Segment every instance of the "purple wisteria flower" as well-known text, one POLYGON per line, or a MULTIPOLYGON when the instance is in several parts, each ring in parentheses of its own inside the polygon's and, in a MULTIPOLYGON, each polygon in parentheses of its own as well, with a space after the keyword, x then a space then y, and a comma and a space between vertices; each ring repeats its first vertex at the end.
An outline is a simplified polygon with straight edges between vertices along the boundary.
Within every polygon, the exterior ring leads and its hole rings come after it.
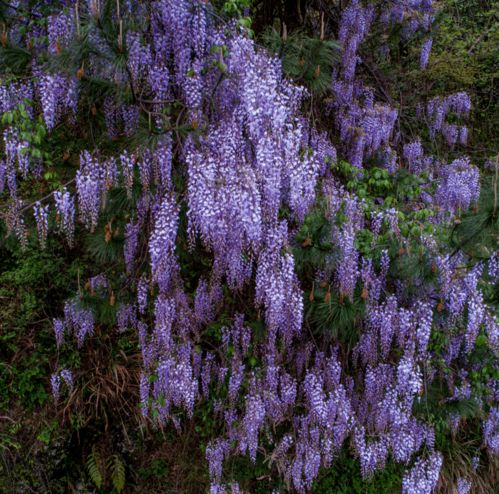
POLYGON ((433 493, 437 483, 443 459, 441 454, 435 452, 426 458, 419 458, 411 469, 404 475, 402 489, 402 494, 431 494, 433 493))
POLYGON ((49 205, 42 206, 39 202, 34 205, 33 210, 36 222, 39 242, 42 248, 45 248, 47 240, 48 234, 48 223, 49 205))
POLYGON ((60 230, 64 233, 69 244, 71 247, 73 245, 74 235, 74 223, 75 209, 74 200, 69 192, 65 188, 61 191, 57 191, 54 193, 54 197, 56 212, 56 220, 60 230))
POLYGON ((80 157, 80 170, 77 171, 76 178, 76 185, 78 196, 78 202, 80 213, 80 219, 90 231, 94 231, 97 224, 98 216, 101 205, 102 196, 104 189, 105 168, 85 150, 80 157))
POLYGON ((167 290, 172 278, 174 268, 176 261, 174 251, 178 225, 178 209, 173 197, 167 194, 162 200, 156 213, 154 227, 149 242, 149 250, 151 262, 151 268, 153 279, 158 285, 161 291, 167 290))
POLYGON ((60 319, 53 318, 53 327, 56 341, 57 347, 61 346, 64 340, 64 335, 65 327, 64 322, 60 319))
POLYGON ((429 55, 432 47, 433 39, 430 37, 425 40, 421 49, 420 56, 420 69, 423 70, 427 67, 429 58, 429 55))

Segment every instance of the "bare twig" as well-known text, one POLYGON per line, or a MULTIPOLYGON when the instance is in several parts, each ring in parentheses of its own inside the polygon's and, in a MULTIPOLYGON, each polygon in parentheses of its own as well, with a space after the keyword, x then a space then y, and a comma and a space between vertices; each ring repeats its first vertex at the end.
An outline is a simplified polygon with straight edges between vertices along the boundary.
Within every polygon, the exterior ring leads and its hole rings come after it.
POLYGON ((472 55, 472 54, 475 49, 483 40, 493 29, 497 29, 495 23, 494 25, 490 27, 480 35, 472 45, 468 51, 468 56, 472 55))
POLYGON ((494 200, 493 211, 493 215, 494 219, 496 217, 497 209, 497 193, 499 174, 499 154, 496 156, 495 167, 494 189, 494 200))
MULTIPOLYGON (((52 196, 53 196, 56 191, 57 193, 57 190, 55 190, 43 197, 25 206, 19 210, 19 212, 23 212, 33 207, 36 203, 44 201, 48 199, 52 196)), ((66 187, 72 183, 77 179, 74 178, 63 184, 63 187, 66 187)))

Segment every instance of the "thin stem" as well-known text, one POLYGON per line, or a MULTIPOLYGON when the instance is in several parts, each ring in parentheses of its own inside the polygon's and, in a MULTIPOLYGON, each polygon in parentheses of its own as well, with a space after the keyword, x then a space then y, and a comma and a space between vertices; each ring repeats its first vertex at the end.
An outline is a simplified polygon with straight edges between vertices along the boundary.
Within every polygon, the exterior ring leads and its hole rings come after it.
POLYGON ((120 51, 124 50, 123 49, 123 22, 120 18, 119 20, 119 29, 118 46, 120 51))
MULTIPOLYGON (((40 199, 37 200, 25 206, 19 210, 19 212, 23 212, 33 207, 36 203, 44 201, 50 198, 58 190, 55 190, 40 199)), ((63 183, 63 187, 65 187, 69 185, 74 182, 75 182, 75 177, 64 184, 63 183)))
POLYGON ((77 36, 80 37, 80 27, 79 8, 79 0, 77 0, 75 6, 75 18, 76 24, 77 36))
POLYGON ((496 157, 495 168, 494 189, 494 200, 493 211, 493 215, 494 219, 496 217, 497 209, 497 191, 499 175, 499 153, 496 157))

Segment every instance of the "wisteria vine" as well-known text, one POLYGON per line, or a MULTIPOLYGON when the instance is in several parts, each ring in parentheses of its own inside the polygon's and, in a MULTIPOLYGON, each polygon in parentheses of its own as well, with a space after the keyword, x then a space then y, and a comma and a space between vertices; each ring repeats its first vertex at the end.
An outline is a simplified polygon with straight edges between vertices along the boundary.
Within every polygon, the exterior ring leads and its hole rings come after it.
MULTIPOLYGON (((110 93, 102 103, 108 140, 132 138, 139 130, 142 118, 160 139, 155 146, 124 149, 118 156, 109 156, 97 149, 81 151, 73 187, 62 188, 27 210, 18 195, 19 180, 40 176, 35 161, 15 125, 8 125, 3 133, 4 151, 0 166, 0 189, 9 205, 7 227, 27 245, 26 216, 31 210, 42 249, 53 229, 72 247, 81 228, 94 233, 112 190, 122 189, 134 205, 124 230, 123 258, 130 297, 120 303, 115 322, 120 332, 136 331, 144 364, 140 382, 140 406, 145 421, 178 427, 194 416, 198 403, 209 402, 220 433, 205 448, 213 493, 239 492, 238 484, 224 475, 224 464, 234 455, 247 455, 252 462, 262 452, 292 491, 309 493, 322 468, 332 468, 340 449, 349 447, 360 460, 362 477, 369 478, 391 460, 405 465, 402 493, 434 493, 443 463, 432 425, 413 411, 430 383, 441 378, 453 392, 449 401, 466 395, 469 360, 479 335, 485 333, 490 350, 499 356, 499 327, 491 309, 484 302, 481 281, 497 282, 498 255, 466 271, 464 253, 443 253, 431 235, 420 238, 436 279, 429 288, 411 291, 389 270, 393 260, 386 249, 371 259, 359 251, 358 236, 367 229, 375 240, 385 232, 406 253, 409 241, 401 234, 398 210, 386 206, 370 212, 366 201, 347 191, 330 169, 342 155, 361 173, 374 159, 393 174, 401 167, 428 179, 422 200, 435 206, 432 222, 443 226, 480 199, 480 175, 465 155, 447 164, 427 154, 420 138, 406 142, 397 129, 398 110, 378 100, 358 75, 362 46, 373 25, 400 25, 406 38, 425 32, 419 63, 424 70, 431 55, 432 39, 429 34, 434 12, 431 0, 386 3, 384 7, 352 0, 342 12, 338 35, 342 48, 341 60, 334 70, 328 111, 335 130, 336 148, 327 133, 314 129, 301 110, 308 91, 284 78, 280 60, 261 48, 237 24, 221 25, 209 4, 200 0, 157 0, 153 2, 124 2, 112 16, 127 63, 116 66, 107 62, 113 47, 91 20, 104 15, 100 1, 67 1, 54 8, 45 33, 38 33, 38 52, 59 58, 82 35, 93 46, 88 62, 72 74, 56 70, 40 56, 33 62, 28 82, 1 82, 0 107, 3 114, 28 100, 32 119, 39 114, 49 132, 61 125, 78 125, 83 79, 96 76, 131 93, 127 100, 110 93), (313 274, 315 286, 323 286, 325 304, 337 293, 339 305, 351 304, 360 292, 365 309, 357 340, 346 362, 340 342, 315 343, 304 325, 305 286, 297 271, 294 250, 296 233, 319 202, 325 204, 331 250, 323 270, 313 274), (251 307, 232 309, 231 322, 223 328, 217 351, 202 346, 203 334, 221 313, 226 289, 235 296, 245 294, 251 307), (191 254, 201 248, 211 265, 192 291, 187 290, 178 251, 180 241, 191 254), (459 369, 456 375, 442 376, 429 344, 434 331, 445 337, 444 362, 459 369), (178 116, 190 131, 181 136, 165 110, 174 100, 182 109, 178 116), (258 313, 265 328, 264 337, 257 337, 248 319, 258 313), (123 33, 122 25, 136 27, 123 33)), ((420 113, 432 139, 441 136, 450 148, 467 143, 468 127, 445 121, 450 112, 464 122, 470 113, 471 100, 464 92, 433 98, 420 113)), ((91 309, 80 307, 76 299, 65 302, 64 314, 52 322, 58 348, 74 339, 80 350, 94 333, 96 322, 91 309)), ((499 454, 499 418, 496 381, 489 396, 481 398, 484 444, 491 454, 499 454)), ((51 387, 56 400, 77 387, 70 369, 60 369, 51 376, 51 387)), ((93 294, 107 293, 110 285, 105 275, 96 275, 88 283, 93 294)), ((22 42, 21 23, 9 35, 13 41, 22 42)), ((467 479, 459 479, 460 493, 469 488, 467 479)))

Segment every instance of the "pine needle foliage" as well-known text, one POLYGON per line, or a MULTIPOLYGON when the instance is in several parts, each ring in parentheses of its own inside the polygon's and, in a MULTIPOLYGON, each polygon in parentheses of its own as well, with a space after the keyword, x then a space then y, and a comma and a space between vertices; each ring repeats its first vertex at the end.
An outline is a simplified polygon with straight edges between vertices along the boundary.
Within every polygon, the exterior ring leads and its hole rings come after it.
POLYGON ((25 74, 31 62, 32 56, 29 50, 21 47, 10 44, 4 47, 0 46, 0 73, 4 74, 9 73, 19 75, 25 74))
POLYGON ((124 233, 126 221, 125 217, 130 209, 130 201, 127 199, 126 194, 123 190, 114 190, 109 193, 107 200, 106 207, 107 214, 102 216, 98 224, 94 233, 86 235, 86 247, 93 258, 101 264, 112 262, 117 262, 122 256, 124 233))
POLYGON ((304 31, 298 30, 289 33, 286 37, 282 37, 276 29, 272 28, 266 31, 263 36, 263 43, 282 60, 282 66, 286 75, 306 87, 313 93, 319 95, 323 94, 330 88, 332 69, 338 58, 339 46, 335 41, 322 39, 308 36, 304 31))
POLYGON ((447 400, 441 399, 447 386, 441 381, 435 381, 431 386, 427 387, 422 397, 416 401, 413 410, 415 415, 428 420, 434 424, 439 423, 441 427, 449 427, 448 421, 453 417, 458 416, 465 418, 472 418, 478 416, 480 412, 480 406, 474 398, 453 400, 447 400))
POLYGON ((324 268, 329 259, 334 254, 331 240, 332 236, 332 232, 331 223, 327 220, 322 207, 316 207, 306 217, 304 223, 295 237, 296 241, 293 252, 297 269, 301 274, 314 274, 316 270, 324 268))
POLYGON ((330 288, 318 288, 309 293, 309 301, 308 308, 306 312, 306 320, 311 326, 316 334, 326 339, 326 341, 336 340, 350 348, 354 346, 358 339, 359 332, 358 329, 361 322, 364 311, 364 305, 362 300, 356 294, 352 300, 346 297, 342 297, 338 292, 331 292, 330 288), (313 300, 310 300, 313 294, 313 300))
POLYGON ((475 209, 468 210, 454 226, 451 237, 456 252, 463 251, 472 258, 479 259, 488 259, 499 244, 499 216, 498 193, 498 183, 497 176, 493 177, 487 177, 484 181, 481 191, 480 199, 475 209))

